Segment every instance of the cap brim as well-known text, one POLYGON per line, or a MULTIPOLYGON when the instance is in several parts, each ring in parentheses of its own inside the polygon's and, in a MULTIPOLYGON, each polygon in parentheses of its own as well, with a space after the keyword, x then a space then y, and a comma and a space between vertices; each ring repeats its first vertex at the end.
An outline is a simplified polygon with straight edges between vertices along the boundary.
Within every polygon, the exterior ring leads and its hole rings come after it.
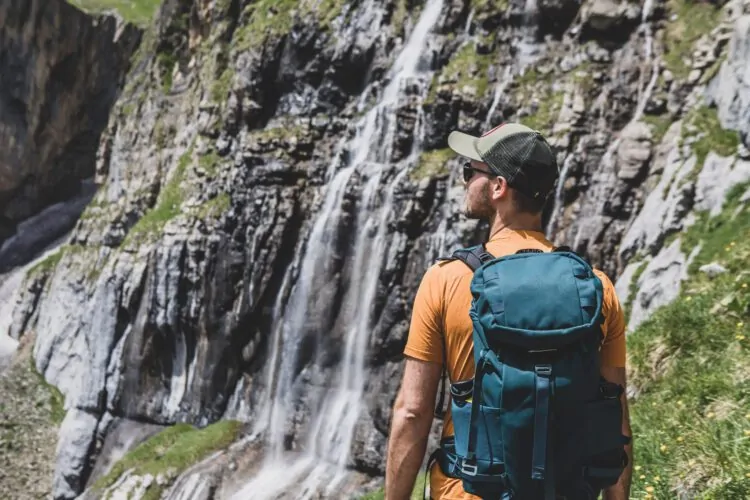
POLYGON ((458 154, 476 161, 482 162, 484 161, 479 154, 477 150, 476 145, 478 138, 459 131, 452 131, 448 137, 448 144, 451 149, 458 154))

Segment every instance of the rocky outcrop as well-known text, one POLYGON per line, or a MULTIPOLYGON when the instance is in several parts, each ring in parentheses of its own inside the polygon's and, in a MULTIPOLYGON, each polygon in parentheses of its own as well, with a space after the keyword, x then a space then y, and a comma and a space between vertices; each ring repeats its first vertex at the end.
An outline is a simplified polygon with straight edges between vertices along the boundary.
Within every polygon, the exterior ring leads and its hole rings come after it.
POLYGON ((694 252, 673 235, 689 227, 699 210, 716 211, 729 191, 749 178, 735 136, 714 138, 716 114, 700 100, 710 66, 702 63, 698 80, 660 60, 664 49, 653 33, 673 22, 624 3, 612 12, 591 1, 577 17, 577 2, 542 2, 538 11, 454 1, 325 2, 325 8, 266 1, 248 3, 169 0, 146 35, 98 146, 95 179, 100 188, 63 247, 28 274, 15 307, 11 336, 19 340, 36 331, 35 367, 65 395, 66 415, 59 438, 54 498, 97 497, 94 486, 125 451, 160 429, 181 422, 202 427, 224 418, 248 423, 239 442, 175 476, 126 471, 104 488, 113 495, 141 494, 154 483, 168 491, 168 498, 228 498, 261 470, 264 458, 278 452, 289 459, 279 476, 297 486, 307 468, 318 465, 311 490, 341 483, 350 493, 382 478, 391 405, 398 387, 412 299, 424 269, 438 256, 484 237, 485 227, 461 217, 460 159, 445 151, 448 131, 458 128, 478 134, 499 120, 518 119, 546 132, 558 153, 563 177, 546 221, 556 243, 572 245, 618 281, 620 295, 632 303, 631 326, 676 296, 694 252), (316 419, 321 407, 341 418, 316 419), (569 20, 550 23, 551 11, 569 20), (342 473, 329 478, 317 469, 342 473))
MULTIPOLYGON (((140 38, 140 31, 128 24, 118 25, 114 17, 90 17, 64 1, 28 0, 3 0, 0 4, 0 245, 19 231, 19 224, 50 205, 68 200, 85 191, 80 181, 93 176, 96 152, 99 140, 128 68, 130 57, 140 38)), ((0 250, 0 273, 27 261, 16 257, 21 254, 28 256, 28 248, 17 248, 13 256, 0 250)), ((54 224, 45 232, 44 239, 47 244, 72 228, 75 219, 54 224)), ((39 243, 32 250, 39 251, 39 243)))
POLYGON ((750 57, 750 15, 744 15, 736 21, 727 52, 726 60, 722 63, 717 76, 712 81, 707 90, 707 96, 710 101, 716 104, 722 126, 740 131, 745 146, 750 148, 750 69, 746 63, 750 57))

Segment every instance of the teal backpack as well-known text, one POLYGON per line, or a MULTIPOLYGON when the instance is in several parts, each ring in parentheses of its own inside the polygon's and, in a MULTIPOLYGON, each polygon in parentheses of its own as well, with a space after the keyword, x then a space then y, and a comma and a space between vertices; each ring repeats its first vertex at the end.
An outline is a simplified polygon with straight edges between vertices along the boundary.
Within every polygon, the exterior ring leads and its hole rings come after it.
POLYGON ((481 245, 454 252, 447 260, 461 260, 474 271, 471 287, 475 374, 473 379, 450 383, 451 407, 455 437, 444 439, 427 464, 428 471, 436 461, 445 475, 462 480, 465 491, 486 499, 551 500, 562 497, 568 500, 597 499, 601 490, 616 483, 628 462, 624 447, 630 440, 622 434, 621 386, 607 382, 600 375, 599 351, 601 343, 603 286, 590 265, 566 246, 551 252, 525 250, 496 259, 481 245))

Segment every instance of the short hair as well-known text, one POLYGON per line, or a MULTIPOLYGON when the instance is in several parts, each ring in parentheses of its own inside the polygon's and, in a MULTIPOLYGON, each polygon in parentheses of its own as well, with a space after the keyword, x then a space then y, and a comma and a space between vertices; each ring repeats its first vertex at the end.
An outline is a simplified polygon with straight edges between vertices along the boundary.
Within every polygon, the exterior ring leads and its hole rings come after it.
POLYGON ((533 198, 526 195, 517 189, 513 189, 513 202, 515 207, 519 212, 533 214, 540 214, 544 209, 546 204, 547 198, 533 198))

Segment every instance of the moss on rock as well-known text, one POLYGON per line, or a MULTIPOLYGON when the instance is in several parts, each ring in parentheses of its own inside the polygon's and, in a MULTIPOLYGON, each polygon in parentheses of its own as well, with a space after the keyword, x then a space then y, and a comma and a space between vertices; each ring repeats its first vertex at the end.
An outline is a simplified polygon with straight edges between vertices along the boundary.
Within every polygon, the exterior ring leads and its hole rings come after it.
POLYGON ((678 78, 684 78, 688 76, 690 68, 686 62, 692 54, 693 46, 697 40, 717 26, 721 17, 721 11, 714 3, 688 0, 668 0, 667 7, 669 12, 667 19, 672 15, 677 17, 667 24, 664 36, 665 52, 663 56, 668 69, 678 78))
MULTIPOLYGON (((188 424, 181 423, 165 429, 133 449, 114 465, 108 474, 97 480, 93 487, 94 490, 101 491, 112 486, 123 473, 132 470, 134 474, 140 476, 165 474, 173 479, 190 466, 198 462, 211 453, 227 447, 237 439, 242 425, 239 421, 223 420, 199 430, 188 424)), ((159 498, 165 486, 152 482, 147 491, 145 498, 159 498)))
POLYGON ((448 160, 456 155, 449 147, 444 149, 434 150, 421 153, 417 166, 410 173, 410 180, 417 181, 429 177, 447 175, 448 171, 446 165, 448 160))
POLYGON ((68 0, 68 2, 86 12, 93 13, 101 13, 109 11, 117 11, 125 20, 142 27, 148 24, 161 3, 161 0, 68 0))

